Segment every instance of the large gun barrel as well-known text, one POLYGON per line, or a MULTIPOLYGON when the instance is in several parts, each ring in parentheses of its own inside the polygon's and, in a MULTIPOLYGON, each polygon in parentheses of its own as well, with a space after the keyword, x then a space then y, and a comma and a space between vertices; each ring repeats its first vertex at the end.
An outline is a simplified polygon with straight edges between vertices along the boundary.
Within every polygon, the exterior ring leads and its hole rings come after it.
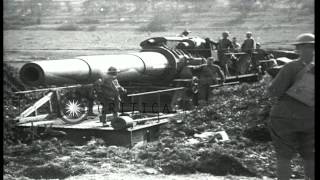
POLYGON ((19 72, 21 81, 29 86, 50 85, 84 84, 96 81, 99 77, 108 75, 106 73, 111 66, 115 67, 120 71, 118 75, 119 81, 148 81, 165 79, 174 77, 167 77, 175 74, 176 68, 176 58, 168 52, 167 53, 153 52, 138 52, 138 53, 114 55, 105 55, 83 56, 71 59, 36 61, 24 65, 19 72))

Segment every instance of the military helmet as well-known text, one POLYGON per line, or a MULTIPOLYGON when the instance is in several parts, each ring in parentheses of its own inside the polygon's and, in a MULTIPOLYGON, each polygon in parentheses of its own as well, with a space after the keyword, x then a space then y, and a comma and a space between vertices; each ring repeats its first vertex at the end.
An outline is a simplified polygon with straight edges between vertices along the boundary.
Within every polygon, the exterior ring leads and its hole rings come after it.
POLYGON ((225 31, 221 34, 224 36, 229 36, 230 33, 227 31, 225 31))
POLYGON ((246 31, 246 37, 250 38, 252 36, 252 32, 248 31, 247 33, 246 31))
POLYGON ((114 75, 116 75, 119 71, 118 72, 117 68, 116 68, 112 66, 110 67, 109 68, 107 74, 114 75))
POLYGON ((291 43, 294 45, 305 44, 314 44, 314 38, 315 40, 314 34, 308 33, 304 33, 299 35, 298 35, 296 39, 296 42, 291 43))
POLYGON ((256 42, 256 46, 257 46, 261 47, 261 43, 260 42, 256 42))

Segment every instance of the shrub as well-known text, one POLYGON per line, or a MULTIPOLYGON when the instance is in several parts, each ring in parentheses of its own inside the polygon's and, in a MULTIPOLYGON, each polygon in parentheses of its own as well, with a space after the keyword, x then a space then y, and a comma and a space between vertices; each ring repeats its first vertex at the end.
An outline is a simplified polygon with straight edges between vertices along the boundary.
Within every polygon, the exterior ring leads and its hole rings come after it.
POLYGON ((73 23, 65 23, 67 24, 62 24, 62 25, 56 28, 56 30, 63 31, 75 31, 80 30, 80 27, 77 25, 73 23))
POLYGON ((99 20, 95 19, 87 18, 85 18, 76 23, 79 24, 98 24, 101 22, 99 20))
POLYGON ((94 31, 98 28, 96 27, 98 26, 93 25, 89 26, 87 30, 90 31, 94 31))
POLYGON ((140 27, 138 30, 143 31, 157 32, 166 31, 167 29, 166 25, 167 25, 169 21, 168 20, 164 13, 158 13, 156 14, 155 14, 149 23, 145 26, 140 27))

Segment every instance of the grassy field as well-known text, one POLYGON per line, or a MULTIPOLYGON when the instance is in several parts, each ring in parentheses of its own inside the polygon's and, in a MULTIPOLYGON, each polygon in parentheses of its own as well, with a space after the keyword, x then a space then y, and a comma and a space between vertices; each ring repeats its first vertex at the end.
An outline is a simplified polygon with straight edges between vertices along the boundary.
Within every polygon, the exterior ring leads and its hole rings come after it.
MULTIPOLYGON (((6 30, 3 32, 4 36, 4 61, 19 60, 30 60, 45 59, 66 58, 81 55, 122 53, 139 50, 139 43, 145 39, 154 36, 175 36, 180 33, 186 28, 192 31, 191 36, 209 37, 214 40, 218 40, 222 32, 226 30, 230 31, 231 37, 236 36, 240 43, 244 40, 246 31, 252 31, 254 38, 266 48, 286 48, 293 49, 288 43, 294 40, 297 35, 301 33, 314 31, 314 18, 312 14, 306 15, 299 12, 293 12, 291 16, 283 9, 276 9, 261 11, 250 12, 246 18, 239 18, 240 13, 228 8, 218 7, 213 7, 211 11, 206 11, 195 14, 194 12, 184 12, 179 15, 179 21, 176 23, 170 23, 166 26, 168 30, 161 32, 153 32, 139 31, 138 29, 148 23, 152 18, 152 14, 132 15, 122 14, 124 15, 96 16, 88 17, 81 15, 70 16, 70 14, 61 14, 58 16, 49 16, 43 17, 43 21, 41 25, 34 25, 22 27, 18 30, 6 30), (99 24, 75 24, 80 30, 72 31, 57 31, 56 29, 66 19, 73 22, 80 21, 90 18, 98 20, 99 24), (95 27, 93 31, 86 30, 91 26, 95 27)), ((169 13, 161 16, 164 20, 169 22, 173 15, 169 13)))

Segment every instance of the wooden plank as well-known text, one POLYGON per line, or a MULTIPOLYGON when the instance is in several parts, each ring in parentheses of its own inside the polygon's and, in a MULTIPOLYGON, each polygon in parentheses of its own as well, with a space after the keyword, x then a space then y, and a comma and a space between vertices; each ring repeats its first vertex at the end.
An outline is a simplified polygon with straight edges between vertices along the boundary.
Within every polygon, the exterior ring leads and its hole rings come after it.
MULTIPOLYGON (((107 145, 115 145, 126 146, 131 147, 137 143, 142 141, 146 141, 148 142, 156 140, 159 136, 159 127, 163 124, 168 122, 167 118, 158 122, 143 125, 139 125, 133 128, 120 130, 115 130, 110 127, 100 127, 92 128, 88 127, 78 128, 74 125, 66 126, 59 126, 55 125, 53 121, 45 121, 48 123, 44 123, 43 121, 33 123, 33 127, 37 127, 37 131, 40 133, 44 131, 48 126, 54 130, 58 131, 62 131, 66 133, 65 139, 67 139, 77 144, 83 144, 90 140, 90 139, 94 137, 103 139, 107 145), (51 127, 50 122, 53 123, 51 127), (40 123, 43 126, 39 126, 40 123)), ((18 125, 19 129, 23 130, 23 129, 32 127, 32 123, 26 123, 29 125, 24 124, 18 125)), ((97 123, 99 120, 91 120, 91 123, 97 123)))

